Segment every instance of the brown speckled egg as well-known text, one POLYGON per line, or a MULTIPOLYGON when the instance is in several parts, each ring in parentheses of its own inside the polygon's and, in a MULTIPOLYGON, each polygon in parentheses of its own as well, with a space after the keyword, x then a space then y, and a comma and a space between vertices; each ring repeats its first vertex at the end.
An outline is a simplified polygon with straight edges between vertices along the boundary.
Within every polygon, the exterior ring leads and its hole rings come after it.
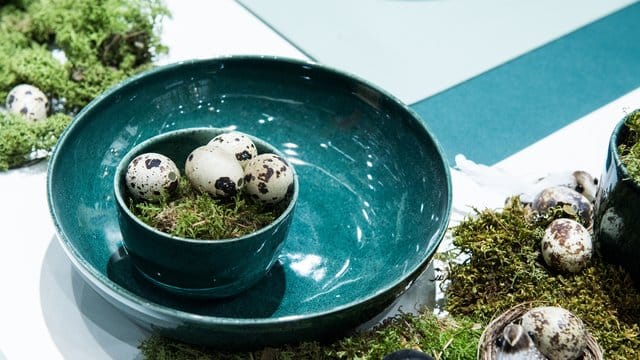
POLYGON ((6 108, 11 113, 22 115, 26 120, 33 121, 37 121, 46 119, 49 107, 49 101, 45 94, 41 90, 34 86, 27 84, 20 84, 11 89, 6 100, 6 108))
POLYGON ((563 218, 554 220, 547 228, 541 242, 541 249, 544 260, 550 267, 563 272, 577 273, 587 266, 592 256, 592 241, 591 236, 587 230, 579 223, 573 220, 563 218))
POLYGON ((559 307, 549 307, 535 307, 522 316, 522 326, 527 333, 531 334, 534 341, 538 349, 546 356, 550 359, 559 360, 572 360, 580 358, 583 354, 586 347, 588 334, 585 326, 581 319, 566 309, 559 307))
POLYGON ((570 188, 562 186, 552 186, 543 190, 535 196, 532 205, 533 209, 540 214, 544 214, 551 208, 561 205, 569 205, 578 217, 583 225, 588 228, 592 227, 593 205, 586 197, 574 190, 570 188))
POLYGON ((292 190, 294 178, 292 170, 285 160, 279 156, 271 153, 264 153, 256 156, 248 162, 244 169, 246 189, 247 193, 255 200, 264 204, 274 204, 279 202, 286 198, 288 193, 292 190))
POLYGON ((236 131, 223 133, 213 138, 207 145, 209 147, 222 149, 232 154, 244 169, 249 160, 250 160, 257 155, 257 150, 255 145, 251 139, 247 135, 236 131))
POLYGON ((175 163, 170 159, 162 154, 154 153, 144 153, 134 158, 129 164, 126 171, 125 178, 126 185, 129 192, 136 199, 154 202, 160 199, 164 191, 171 193, 177 189, 180 177, 180 173, 175 163))
POLYGON ((229 153, 220 149, 205 146, 201 146, 192 151, 187 158, 185 165, 185 174, 193 186, 200 191, 203 191, 217 197, 227 197, 234 196, 244 187, 244 175, 242 167, 238 161, 229 153))

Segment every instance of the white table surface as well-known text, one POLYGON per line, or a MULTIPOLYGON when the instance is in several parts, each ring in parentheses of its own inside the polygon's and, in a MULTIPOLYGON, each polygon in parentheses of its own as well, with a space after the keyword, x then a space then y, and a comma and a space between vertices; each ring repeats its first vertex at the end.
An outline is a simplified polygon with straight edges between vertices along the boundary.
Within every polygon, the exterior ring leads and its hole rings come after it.
MULTIPOLYGON (((132 323, 86 285, 70 264, 56 238, 46 201, 46 162, 0 174, 0 223, 2 236, 0 248, 4 258, 0 265, 0 282, 3 286, 0 311, 0 358, 17 359, 132 359, 140 357, 137 345, 149 334, 132 323)), ((478 174, 466 173, 452 169, 453 186, 454 220, 469 210, 468 205, 498 207, 511 189, 500 185, 495 175, 504 175, 525 183, 551 172, 584 169, 597 176, 602 169, 610 131, 626 111, 640 106, 640 93, 638 89, 575 122, 567 127, 478 174)), ((172 0, 167 2, 174 18, 164 24, 163 40, 173 52, 158 63, 164 63, 196 57, 208 57, 229 54, 265 54, 304 59, 304 55, 241 6, 230 0, 206 1, 184 1, 172 0)))

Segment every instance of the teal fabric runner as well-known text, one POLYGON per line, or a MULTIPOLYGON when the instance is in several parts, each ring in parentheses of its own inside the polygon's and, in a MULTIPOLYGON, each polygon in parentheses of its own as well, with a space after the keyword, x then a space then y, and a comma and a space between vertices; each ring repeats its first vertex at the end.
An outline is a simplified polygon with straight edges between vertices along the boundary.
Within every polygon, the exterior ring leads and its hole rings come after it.
POLYGON ((632 90, 640 87, 640 3, 636 3, 579 29, 543 46, 445 91, 418 102, 411 106, 425 121, 443 147, 451 165, 455 154, 462 153, 475 162, 491 165, 524 148, 632 90))

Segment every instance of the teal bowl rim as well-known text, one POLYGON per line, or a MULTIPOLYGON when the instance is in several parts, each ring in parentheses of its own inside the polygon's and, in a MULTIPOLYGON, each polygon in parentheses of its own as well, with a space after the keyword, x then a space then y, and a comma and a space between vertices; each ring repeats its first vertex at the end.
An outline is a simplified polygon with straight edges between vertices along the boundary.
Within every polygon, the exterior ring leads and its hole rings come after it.
POLYGON ((131 86, 145 77, 169 72, 178 67, 215 62, 249 60, 247 61, 263 60, 287 63, 293 66, 309 66, 368 86, 395 103, 415 119, 416 124, 432 142, 441 160, 445 177, 447 194, 446 207, 440 224, 434 233, 433 238, 438 238, 438 244, 442 241, 448 227, 452 203, 452 188, 450 171, 446 157, 441 145, 418 114, 399 99, 376 85, 353 74, 311 61, 278 56, 250 55, 230 55, 203 59, 193 59, 160 66, 144 71, 120 82, 100 94, 81 110, 62 133, 51 154, 47 176, 47 199, 57 236, 65 252, 76 268, 89 282, 121 304, 146 316, 158 319, 173 319, 177 317, 184 321, 188 321, 216 326, 281 325, 286 323, 319 318, 342 312, 375 299, 391 291, 424 269, 425 264, 437 251, 437 244, 432 254, 413 266, 404 276, 388 284, 374 293, 327 311, 310 313, 303 315, 291 315, 274 318, 234 318, 199 315, 149 302, 145 299, 115 283, 84 260, 70 242, 57 220, 52 195, 53 191, 51 178, 58 156, 58 149, 67 141, 71 141, 67 136, 78 124, 86 113, 98 103, 114 95, 121 89, 131 86))
POLYGON ((614 129, 611 135, 609 143, 609 151, 612 155, 616 166, 619 170, 623 176, 622 180, 629 180, 628 182, 636 192, 640 192, 640 184, 633 180, 629 173, 627 168, 621 158, 621 156, 618 150, 619 142, 622 138, 622 131, 629 131, 629 127, 627 125, 627 121, 629 117, 637 113, 640 113, 640 109, 636 109, 623 117, 617 124, 614 129))
MULTIPOLYGON (((116 206, 122 209, 129 218, 133 219, 136 224, 157 235, 181 242, 199 244, 224 244, 242 241, 254 236, 262 234, 270 230, 282 222, 293 210, 298 199, 299 189, 298 177, 293 165, 288 162, 293 174, 293 178, 294 190, 287 206, 277 218, 267 225, 251 233, 236 238, 214 239, 195 239, 176 236, 160 231, 153 227, 145 223, 132 213, 118 190, 121 188, 121 177, 125 172, 129 161, 133 159, 133 154, 137 153, 151 143, 167 138, 197 131, 212 130, 226 132, 223 128, 207 127, 192 127, 168 131, 146 139, 141 142, 130 149, 123 157, 116 168, 113 178, 114 195, 116 200, 116 206)), ((263 147, 267 147, 277 155, 285 159, 284 155, 269 143, 259 138, 249 134, 246 134, 254 143, 259 144, 263 147)))

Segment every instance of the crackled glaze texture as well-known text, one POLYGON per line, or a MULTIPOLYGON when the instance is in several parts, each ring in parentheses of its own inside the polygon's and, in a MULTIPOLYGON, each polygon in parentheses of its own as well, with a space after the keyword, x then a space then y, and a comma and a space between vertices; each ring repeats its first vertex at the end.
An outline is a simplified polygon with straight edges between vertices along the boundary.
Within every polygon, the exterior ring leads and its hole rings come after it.
POLYGON ((50 162, 48 182, 50 208, 62 244, 80 273, 101 295, 140 324, 179 339, 221 347, 252 347, 293 341, 337 336, 374 316, 393 302, 427 266, 447 228, 451 199, 449 170, 440 148, 420 118, 406 106, 370 84, 329 68, 311 63, 274 58, 236 57, 185 62, 151 70, 110 90, 86 107, 63 135, 50 162), (237 297, 216 301, 190 301, 168 295, 136 277, 123 246, 113 198, 113 171, 126 152, 141 141, 170 130, 204 126, 231 129, 254 135, 275 146, 296 169, 301 187, 289 234, 276 264, 264 280, 237 297))
POLYGON ((617 149, 619 145, 625 141, 628 130, 624 123, 626 118, 623 118, 614 130, 610 139, 606 164, 600 180, 600 187, 596 198, 594 230, 595 243, 600 249, 603 256, 607 261, 624 266, 631 274, 637 284, 640 280, 640 262, 638 258, 640 254, 640 223, 638 219, 640 212, 640 186, 632 180, 621 160, 617 149))

